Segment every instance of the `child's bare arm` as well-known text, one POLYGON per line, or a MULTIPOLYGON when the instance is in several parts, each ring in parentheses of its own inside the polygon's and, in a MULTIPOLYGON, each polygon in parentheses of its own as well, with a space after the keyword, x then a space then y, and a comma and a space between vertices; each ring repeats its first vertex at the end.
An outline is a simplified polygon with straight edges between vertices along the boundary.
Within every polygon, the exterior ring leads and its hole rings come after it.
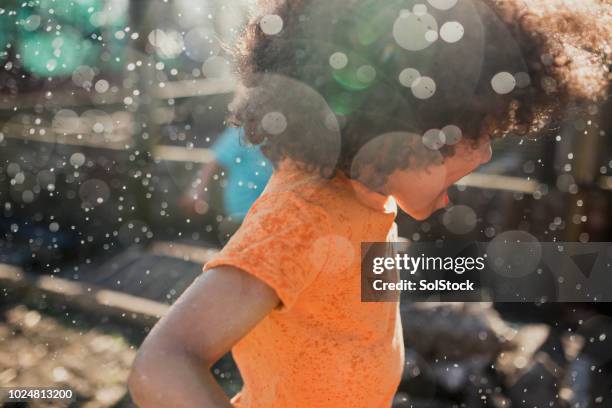
POLYGON ((278 305, 279 299, 273 289, 248 273, 232 267, 220 267, 208 271, 194 282, 176 302, 165 317, 155 326, 141 347, 133 366, 129 381, 129 389, 136 404, 142 408, 167 407, 230 407, 229 400, 210 372, 210 367, 259 322, 278 305))

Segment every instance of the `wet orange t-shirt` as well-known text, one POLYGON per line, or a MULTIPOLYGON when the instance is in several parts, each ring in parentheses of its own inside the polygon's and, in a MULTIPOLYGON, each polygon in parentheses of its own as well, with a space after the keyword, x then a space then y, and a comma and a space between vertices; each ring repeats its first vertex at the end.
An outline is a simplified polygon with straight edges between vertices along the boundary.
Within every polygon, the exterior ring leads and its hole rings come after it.
POLYGON ((318 174, 303 171, 290 161, 284 161, 275 172, 261 197, 255 202, 240 228, 216 257, 205 265, 204 270, 223 265, 236 267, 261 279, 275 290, 282 303, 232 348, 232 353, 244 382, 244 387, 232 400, 233 406, 250 408, 299 407, 358 407, 377 408, 390 406, 402 373, 404 352, 398 302, 372 303, 361 302, 360 263, 360 243, 393 240, 396 229, 394 219, 396 211, 386 197, 366 190, 363 186, 340 175, 331 180, 322 179, 318 174))

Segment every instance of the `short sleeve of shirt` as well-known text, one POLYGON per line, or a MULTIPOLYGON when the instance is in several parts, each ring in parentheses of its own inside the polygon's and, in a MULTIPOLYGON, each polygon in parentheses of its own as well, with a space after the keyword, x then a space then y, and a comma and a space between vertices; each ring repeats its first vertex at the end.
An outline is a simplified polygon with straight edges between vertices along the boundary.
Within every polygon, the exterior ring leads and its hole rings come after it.
POLYGON ((276 193, 265 195, 258 199, 247 215, 242 225, 216 257, 204 266, 204 271, 219 266, 232 266, 253 275, 274 289, 282 304, 281 310, 291 309, 304 289, 314 280, 320 271, 322 264, 313 250, 313 243, 320 237, 330 233, 329 223, 326 213, 319 207, 309 204, 291 193, 276 193))
POLYGON ((243 147, 240 143, 240 137, 241 129, 237 128, 226 128, 211 147, 215 155, 216 160, 225 167, 229 167, 233 165, 236 158, 240 153, 243 147))

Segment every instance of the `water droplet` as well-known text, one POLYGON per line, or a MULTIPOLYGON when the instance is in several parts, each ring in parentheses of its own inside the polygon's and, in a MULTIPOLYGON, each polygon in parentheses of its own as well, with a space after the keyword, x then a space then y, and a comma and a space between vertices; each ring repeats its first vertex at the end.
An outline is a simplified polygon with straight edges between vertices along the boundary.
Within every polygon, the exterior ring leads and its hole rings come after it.
POLYGON ((422 140, 424 145, 428 148, 432 150, 437 150, 441 148, 445 143, 445 134, 439 129, 430 129, 423 134, 422 140))
POLYGON ((429 4, 436 8, 440 10, 447 10, 455 6, 457 2, 457 0, 427 0, 429 4))
POLYGON ((261 29, 265 34, 270 35, 275 35, 280 33, 283 27, 283 21, 281 17, 277 15, 265 15, 261 20, 259 25, 261 29))
POLYGON ((438 31, 438 26, 434 17, 427 13, 418 15, 404 10, 395 21, 393 27, 393 36, 398 45, 403 48, 410 51, 417 51, 422 50, 432 45, 431 34, 426 34, 431 31, 438 31))
POLYGON ((263 129, 268 133, 273 135, 277 135, 283 133, 287 126, 287 122, 285 117, 282 113, 278 112, 268 112, 262 119, 261 124, 263 129))
POLYGON ((399 81, 403 86, 407 87, 411 87, 418 78, 420 78, 420 74, 419 71, 413 68, 407 68, 403 70, 402 70, 399 75, 399 81))
POLYGON ((231 76, 231 67, 229 61, 222 57, 218 56, 212 56, 205 61, 202 66, 202 72, 206 77, 211 78, 222 78, 231 76))
POLYGON ((95 85, 95 90, 99 93, 103 93, 107 92, 110 87, 110 85, 108 81, 102 79, 102 80, 97 81, 95 85))
POLYGON ((464 33, 464 29, 463 25, 458 22, 454 21, 450 21, 443 24, 440 30, 440 36, 445 42, 452 43, 458 42, 463 37, 464 33))
POLYGON ((372 66, 368 65, 365 65, 358 68, 356 74, 357 79, 361 82, 365 83, 369 83, 373 81, 375 79, 376 75, 376 71, 372 66))
POLYGON ((511 92, 515 89, 516 83, 515 77, 511 74, 507 72, 501 72, 492 77, 491 84, 494 91, 499 94, 507 94, 511 92))
POLYGON ((467 234, 475 228, 477 221, 477 217, 475 211, 470 207, 463 205, 455 205, 446 211, 442 217, 442 221, 445 227, 451 232, 458 235, 467 234))
POLYGON ((335 69, 341 69, 345 68, 348 63, 348 59, 347 55, 341 52, 335 52, 330 56, 329 61, 330 66, 335 69))
POLYGON ((519 72, 515 74, 516 87, 521 88, 525 88, 529 86, 531 81, 530 78, 529 74, 525 72, 519 72))
POLYGON ((433 96, 436 90, 436 85, 434 80, 429 77, 424 76, 416 79, 413 83, 411 87, 412 92, 415 97, 419 99, 427 99, 433 96))
POLYGON ((82 166, 85 162, 86 158, 84 154, 78 152, 73 154, 72 154, 70 158, 70 164, 77 168, 82 166))
POLYGON ((458 143, 462 138, 462 131, 458 126, 454 125, 447 125, 441 130, 445 137, 445 143, 448 145, 454 145, 458 143))

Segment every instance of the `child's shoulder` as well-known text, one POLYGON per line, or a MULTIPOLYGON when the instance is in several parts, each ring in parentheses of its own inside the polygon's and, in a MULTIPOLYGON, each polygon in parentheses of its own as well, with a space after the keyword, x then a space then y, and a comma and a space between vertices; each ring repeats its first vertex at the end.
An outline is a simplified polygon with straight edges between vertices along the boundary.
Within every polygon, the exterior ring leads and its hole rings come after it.
POLYGON ((282 191, 266 191, 257 199, 251 208, 245 219, 245 223, 259 222, 264 221, 268 223, 273 222, 277 222, 283 224, 288 224, 297 220, 304 222, 318 223, 328 219, 329 215, 323 202, 316 198, 316 194, 311 194, 313 191, 306 192, 287 190, 282 191))
POLYGON ((318 172, 309 171, 287 159, 276 168, 263 193, 254 204, 252 209, 263 208, 281 211, 300 210, 309 212, 324 212, 329 205, 330 200, 339 193, 333 180, 323 178, 318 172))

